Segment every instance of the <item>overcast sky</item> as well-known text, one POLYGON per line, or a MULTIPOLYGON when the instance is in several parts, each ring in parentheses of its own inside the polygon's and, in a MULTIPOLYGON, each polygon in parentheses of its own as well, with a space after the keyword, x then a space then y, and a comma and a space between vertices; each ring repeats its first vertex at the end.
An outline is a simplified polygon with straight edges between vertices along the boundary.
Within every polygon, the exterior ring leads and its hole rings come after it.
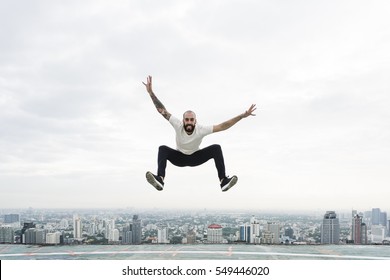
POLYGON ((35 207, 102 207, 207 208, 295 210, 328 210, 353 209, 364 211, 376 207, 390 211, 390 1, 212 1, 152 1, 14 1, 0 0, 0 208, 35 207), (201 147, 217 143, 222 146, 228 175, 238 175, 238 184, 226 193, 221 192, 213 161, 194 168, 181 168, 168 164, 164 191, 158 193, 145 179, 146 171, 156 172, 158 145, 175 146, 174 130, 166 120, 158 114, 143 84, 147 76, 152 74, 154 91, 170 113, 179 117, 189 108, 197 113, 198 123, 213 125, 227 120, 245 111, 253 103, 257 104, 256 116, 242 120, 229 130, 207 136, 201 147))

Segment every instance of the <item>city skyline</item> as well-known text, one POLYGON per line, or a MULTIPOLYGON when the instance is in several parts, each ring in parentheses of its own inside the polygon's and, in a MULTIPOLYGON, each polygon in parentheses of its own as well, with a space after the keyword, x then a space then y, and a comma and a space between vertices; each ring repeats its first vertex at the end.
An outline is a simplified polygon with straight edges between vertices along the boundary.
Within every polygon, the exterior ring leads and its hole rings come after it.
MULTIPOLYGON (((327 211, 334 211, 338 213, 349 214, 353 211, 357 211, 358 213, 371 212, 373 208, 342 208, 330 208, 300 209, 294 208, 288 209, 284 208, 280 209, 271 208, 267 209, 246 207, 244 208, 228 208, 188 207, 133 207, 129 206, 130 207, 54 207, 18 207, 0 208, 0 214, 9 213, 28 210, 33 211, 64 211, 71 213, 94 211, 99 211, 103 213, 105 211, 109 212, 114 211, 126 211, 124 212, 132 211, 135 213, 139 213, 153 211, 160 211, 164 213, 174 212, 178 213, 199 212, 205 211, 203 212, 216 213, 221 212, 230 213, 228 212, 237 213, 252 213, 275 214, 286 214, 291 213, 291 214, 314 215, 321 215, 327 211)), ((378 207, 383 212, 390 212, 390 208, 378 207)))
POLYGON ((195 211, 179 213, 175 211, 168 212, 152 211, 138 213, 133 211, 113 210, 111 212, 91 210, 82 212, 50 211, 32 211, 28 208, 25 212, 0 215, 0 243, 28 244, 97 245, 118 244, 127 245, 169 243, 177 244, 182 243, 188 244, 213 243, 288 244, 325 244, 344 245, 351 244, 362 245, 379 244, 388 245, 390 241, 390 220, 387 220, 387 212, 380 210, 381 216, 386 218, 379 221, 375 219, 377 207, 369 211, 358 211, 354 210, 348 213, 339 213, 335 211, 327 211, 320 214, 299 214, 261 213, 233 211, 229 213, 221 212, 195 211))
POLYGON ((195 208, 181 208, 180 210, 173 208, 160 209, 156 208, 135 208, 133 207, 121 208, 30 208, 0 208, 0 220, 5 215, 10 219, 15 219, 16 215, 19 218, 22 212, 28 216, 33 215, 38 215, 42 217, 48 215, 59 214, 71 217, 73 222, 84 214, 91 215, 91 214, 104 216, 107 215, 112 215, 114 216, 119 213, 130 215, 134 218, 144 214, 163 215, 181 216, 184 215, 217 215, 215 216, 233 214, 254 216, 258 215, 262 216, 273 215, 289 217, 291 215, 299 215, 316 217, 322 220, 325 214, 332 213, 336 213, 337 216, 343 219, 353 219, 356 215, 366 219, 368 214, 374 225, 390 220, 387 216, 388 210, 383 208, 357 209, 349 209, 345 210, 339 209, 325 209, 327 210, 314 209, 306 211, 300 211, 292 210, 288 211, 284 210, 274 211, 275 210, 268 211, 257 209, 244 208, 242 209, 217 209, 195 208), (375 218, 379 215, 380 219, 375 218))
POLYGON ((390 85, 388 81, 390 60, 389 1, 376 1, 374 5, 366 1, 286 2, 254 1, 122 1, 118 2, 74 1, 3 1, 0 13, 0 118, 0 208, 123 208, 127 207, 169 209, 201 208, 212 209, 257 209, 267 211, 316 211, 380 208, 389 212, 390 176, 387 170, 390 163, 390 85), (158 114, 143 85, 148 75, 153 75, 153 87, 156 95, 173 115, 179 117, 188 109, 195 111, 199 123, 206 125, 218 124, 242 113, 253 103, 257 104, 256 116, 242 120, 227 131, 206 136, 201 147, 217 143, 222 146, 228 176, 238 175, 238 184, 226 193, 221 192, 214 164, 210 161, 196 168, 179 168, 168 164, 164 190, 159 193, 146 182, 145 172, 157 170, 157 152, 160 145, 175 147, 174 131, 167 121, 158 114))

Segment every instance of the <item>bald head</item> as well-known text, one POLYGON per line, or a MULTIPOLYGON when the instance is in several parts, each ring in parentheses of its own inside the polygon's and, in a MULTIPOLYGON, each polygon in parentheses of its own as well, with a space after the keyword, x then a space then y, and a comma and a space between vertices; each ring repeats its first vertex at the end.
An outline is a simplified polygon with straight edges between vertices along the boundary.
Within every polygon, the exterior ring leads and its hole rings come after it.
POLYGON ((188 113, 188 115, 191 114, 194 116, 192 117, 196 119, 196 115, 195 112, 194 112, 191 110, 187 110, 187 111, 183 113, 183 120, 185 118, 188 113))
POLYGON ((189 110, 183 114, 183 123, 186 133, 190 135, 192 134, 195 128, 196 122, 196 115, 193 111, 189 110))

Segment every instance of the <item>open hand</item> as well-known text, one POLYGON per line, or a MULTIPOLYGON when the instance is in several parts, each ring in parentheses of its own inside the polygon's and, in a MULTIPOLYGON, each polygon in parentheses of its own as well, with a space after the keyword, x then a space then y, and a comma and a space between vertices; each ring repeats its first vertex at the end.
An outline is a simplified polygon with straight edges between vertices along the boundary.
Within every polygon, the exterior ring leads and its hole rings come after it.
POLYGON ((256 104, 252 104, 249 109, 242 114, 242 117, 245 118, 249 116, 255 116, 257 115, 253 113, 257 108, 256 109, 256 104))
POLYGON ((152 92, 153 94, 152 85, 152 76, 149 75, 147 78, 147 83, 144 83, 143 81, 143 83, 146 87, 147 92, 151 94, 152 92))

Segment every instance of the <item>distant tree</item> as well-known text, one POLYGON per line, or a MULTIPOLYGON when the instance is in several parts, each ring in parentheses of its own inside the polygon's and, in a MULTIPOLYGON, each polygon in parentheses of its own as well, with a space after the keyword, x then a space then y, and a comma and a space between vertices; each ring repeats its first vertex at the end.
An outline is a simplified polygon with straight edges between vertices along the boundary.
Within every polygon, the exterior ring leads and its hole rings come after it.
POLYGON ((173 236, 170 241, 171 244, 181 244, 182 242, 183 237, 181 236, 173 236))
POLYGON ((233 234, 234 236, 239 229, 237 228, 227 227, 222 229, 222 233, 224 237, 229 237, 232 233, 232 236, 233 234))

